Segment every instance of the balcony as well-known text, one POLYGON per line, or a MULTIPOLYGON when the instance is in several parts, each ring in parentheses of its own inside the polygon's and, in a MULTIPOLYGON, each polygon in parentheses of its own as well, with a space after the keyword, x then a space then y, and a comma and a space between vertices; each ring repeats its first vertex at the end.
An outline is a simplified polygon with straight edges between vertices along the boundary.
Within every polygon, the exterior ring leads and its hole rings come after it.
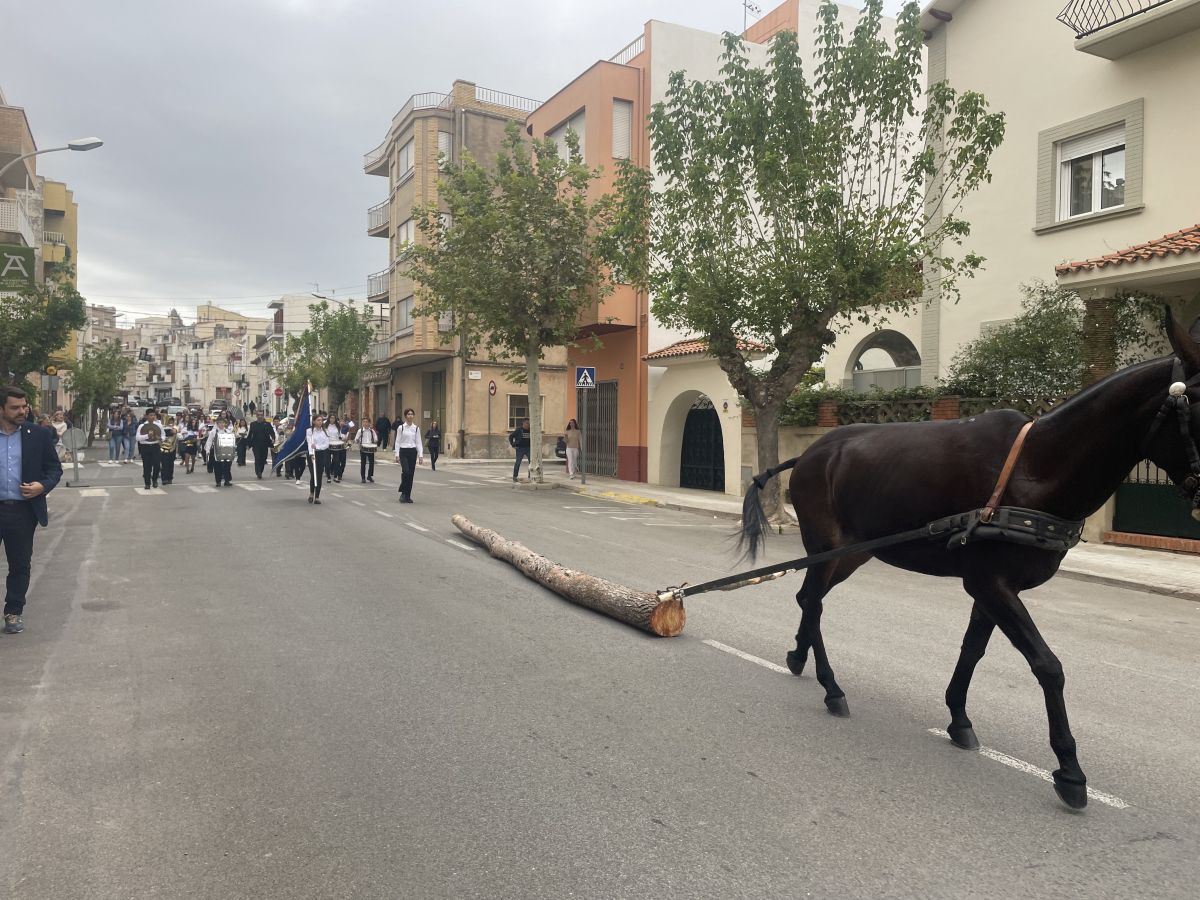
POLYGON ((450 109, 452 105, 452 95, 447 93, 427 92, 412 95, 394 116, 387 137, 378 147, 364 155, 364 174, 385 176, 389 175, 389 158, 388 149, 398 128, 414 111, 426 109, 450 109))
POLYGON ((618 53, 611 57, 609 61, 616 64, 623 65, 627 64, 630 60, 639 55, 645 50, 645 34, 639 35, 623 48, 618 53))
POLYGON ((65 233, 53 231, 43 231, 43 242, 47 244, 58 245, 66 245, 65 233))
POLYGON ((586 336, 615 332, 636 327, 637 317, 637 294, 631 286, 617 284, 607 296, 584 307, 580 314, 578 321, 579 335, 586 336))
POLYGON ((389 238, 390 212, 390 200, 386 200, 368 210, 368 236, 389 238))
POLYGON ((0 198, 0 232, 8 232, 20 234, 26 247, 35 247, 35 233, 24 202, 20 199, 0 198))
POLYGON ((367 298, 368 302, 378 302, 385 303, 389 301, 389 285, 391 270, 386 268, 385 270, 372 274, 368 276, 368 285, 367 298))
MULTIPOLYGON (((23 108, 0 104, 0 170, 19 157, 37 149, 23 108)), ((20 164, 9 168, 0 184, 0 194, 7 187, 22 189, 28 187, 35 177, 35 159, 31 157, 20 164)))
POLYGON ((1076 33, 1076 50, 1104 58, 1114 60, 1200 28, 1200 0, 1070 0, 1056 18, 1076 33))
POLYGON ((370 363, 380 364, 387 360, 390 354, 391 342, 390 340, 373 341, 370 345, 367 358, 370 363))

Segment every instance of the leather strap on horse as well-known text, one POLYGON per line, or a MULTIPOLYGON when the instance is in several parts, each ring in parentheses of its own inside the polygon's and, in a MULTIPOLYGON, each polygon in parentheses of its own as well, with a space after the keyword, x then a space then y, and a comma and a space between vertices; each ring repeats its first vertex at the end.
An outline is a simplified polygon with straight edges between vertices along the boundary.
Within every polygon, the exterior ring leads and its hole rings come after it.
POLYGON ((990 498, 980 513, 980 521, 986 524, 991 521, 1006 489, 1028 433, 1035 423, 1031 420, 1021 428, 1009 452, 1004 464, 996 486, 990 498))

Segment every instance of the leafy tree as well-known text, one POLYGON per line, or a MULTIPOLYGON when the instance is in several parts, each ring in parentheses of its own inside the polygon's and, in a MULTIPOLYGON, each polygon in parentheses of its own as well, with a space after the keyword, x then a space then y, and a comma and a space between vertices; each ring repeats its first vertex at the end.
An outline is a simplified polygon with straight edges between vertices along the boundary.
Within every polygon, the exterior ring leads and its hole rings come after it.
POLYGON ((120 388, 133 361, 123 353, 119 342, 105 341, 99 345, 83 347, 81 359, 73 364, 66 376, 66 387, 75 397, 76 412, 86 416, 88 435, 88 447, 93 444, 95 423, 95 410, 108 404, 120 388))
POLYGON ((433 316, 451 314, 464 345, 482 347, 503 359, 523 358, 531 413, 531 478, 542 481, 539 361, 545 349, 573 342, 582 310, 604 292, 599 236, 608 225, 609 200, 589 198, 589 188, 597 173, 584 165, 574 131, 567 134, 568 154, 565 160, 553 141, 524 141, 516 124, 510 125, 492 171, 470 157, 446 173, 439 192, 448 216, 434 208, 413 210, 423 240, 408 247, 405 272, 420 286, 420 313, 433 316))
POLYGON ((306 381, 311 381, 313 387, 327 389, 330 409, 338 409, 348 391, 359 385, 368 367, 366 360, 370 344, 374 336, 370 311, 358 311, 353 304, 332 308, 326 300, 310 305, 311 321, 309 328, 299 335, 288 335, 280 354, 279 365, 270 371, 289 395, 299 396, 306 381))
MULTIPOLYGON (((979 255, 954 252, 970 232, 958 211, 965 197, 989 178, 988 159, 1003 138, 1003 115, 989 112, 982 95, 957 92, 944 82, 922 90, 923 39, 916 2, 900 11, 893 47, 881 35, 881 0, 868 0, 855 27, 844 35, 835 2, 824 2, 819 11, 811 78, 806 75, 795 34, 782 32, 771 41, 766 68, 751 66, 740 38, 727 34, 720 81, 690 82, 681 71, 671 74, 666 99, 653 107, 649 126, 658 178, 626 162, 619 173, 621 215, 611 234, 626 275, 651 292, 653 315, 669 326, 702 335, 736 390, 756 410, 759 471, 778 463, 777 419, 794 386, 853 320, 874 325, 890 314, 907 312, 919 304, 924 280, 957 298, 956 281, 982 265, 979 255), (756 363, 738 347, 740 337, 766 344, 772 357, 756 363)), ((764 498, 767 514, 779 515, 781 497, 776 489, 764 498)))
POLYGON ((41 370, 50 362, 52 355, 66 345, 72 331, 83 328, 87 320, 84 300, 70 283, 67 272, 61 272, 56 279, 32 286, 0 301, 0 380, 17 383, 33 396, 37 396, 36 388, 25 379, 28 373, 41 370))
MULTIPOLYGON (((1086 334, 1090 315, 1086 304, 1074 291, 1036 280, 1023 286, 1022 311, 1018 316, 962 347, 952 360, 942 386, 944 392, 980 397, 1019 398, 1056 397, 1075 392, 1090 381, 1086 334)), ((1145 295, 1127 295, 1106 301, 1111 311, 1113 356, 1121 365, 1165 351, 1165 345, 1155 326, 1154 316, 1162 311, 1162 301, 1145 295)))

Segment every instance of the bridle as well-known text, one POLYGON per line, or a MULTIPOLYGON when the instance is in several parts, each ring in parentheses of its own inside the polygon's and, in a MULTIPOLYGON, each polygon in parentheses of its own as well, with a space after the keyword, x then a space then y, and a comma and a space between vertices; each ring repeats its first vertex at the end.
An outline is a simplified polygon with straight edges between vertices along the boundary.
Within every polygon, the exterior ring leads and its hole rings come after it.
POLYGON ((1168 390, 1168 395, 1157 413, 1141 446, 1141 458, 1148 458, 1151 443, 1162 425, 1174 414, 1177 421, 1180 435, 1188 461, 1189 473, 1178 486, 1182 494, 1193 502, 1192 516, 1200 522, 1200 451, 1190 425, 1189 404, 1186 392, 1188 388, 1200 383, 1200 372, 1185 381, 1182 362, 1175 357, 1172 368, 1172 382, 1168 390))

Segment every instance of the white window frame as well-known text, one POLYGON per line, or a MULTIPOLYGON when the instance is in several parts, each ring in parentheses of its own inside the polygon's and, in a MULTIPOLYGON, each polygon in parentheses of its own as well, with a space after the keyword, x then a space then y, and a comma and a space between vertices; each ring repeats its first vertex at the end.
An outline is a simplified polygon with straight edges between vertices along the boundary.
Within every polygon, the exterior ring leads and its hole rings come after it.
POLYGON ((613 136, 612 159, 629 159, 631 155, 632 141, 633 101, 614 98, 613 103, 613 136))
MULTIPOLYGON (((521 423, 523 419, 529 418, 532 426, 532 416, 529 406, 529 394, 507 394, 507 410, 509 423, 508 428, 510 432, 516 429, 521 423), (515 400, 522 403, 525 413, 520 415, 514 416, 513 405, 515 400)), ((545 395, 541 395, 541 404, 543 411, 545 407, 545 395)))
MULTIPOLYGON (((1125 204, 1124 192, 1122 196, 1122 203, 1106 207, 1102 207, 1102 185, 1103 158, 1106 153, 1119 149, 1126 151, 1125 128, 1124 123, 1093 133, 1061 142, 1058 146, 1059 188, 1057 217, 1061 221, 1088 215, 1122 209, 1125 204), (1090 157, 1092 170, 1091 189, 1091 204, 1088 210, 1075 214, 1071 214, 1071 193, 1072 189, 1071 168, 1073 162, 1090 157)), ((1126 153, 1126 166, 1129 157, 1126 153)))
POLYGON ((413 172, 415 167, 414 152, 414 139, 410 138, 397 152, 397 181, 403 181, 409 174, 413 172))
POLYGON ((569 152, 566 140, 567 130, 574 130, 578 136, 580 153, 585 163, 587 156, 585 148, 586 144, 586 107, 577 111, 564 122, 547 134, 548 138, 554 141, 557 146, 560 157, 566 162, 569 158, 569 152))
POLYGON ((437 134, 437 142, 439 157, 439 167, 444 170, 452 164, 453 160, 452 139, 453 137, 451 132, 443 131, 439 130, 437 134))
POLYGON ((414 296, 410 295, 397 302, 396 306, 395 329, 394 336, 402 336, 412 332, 415 318, 413 314, 414 296))
POLYGON ((398 259, 405 247, 413 242, 415 237, 415 223, 413 219, 409 218, 397 227, 395 237, 395 255, 398 259))

